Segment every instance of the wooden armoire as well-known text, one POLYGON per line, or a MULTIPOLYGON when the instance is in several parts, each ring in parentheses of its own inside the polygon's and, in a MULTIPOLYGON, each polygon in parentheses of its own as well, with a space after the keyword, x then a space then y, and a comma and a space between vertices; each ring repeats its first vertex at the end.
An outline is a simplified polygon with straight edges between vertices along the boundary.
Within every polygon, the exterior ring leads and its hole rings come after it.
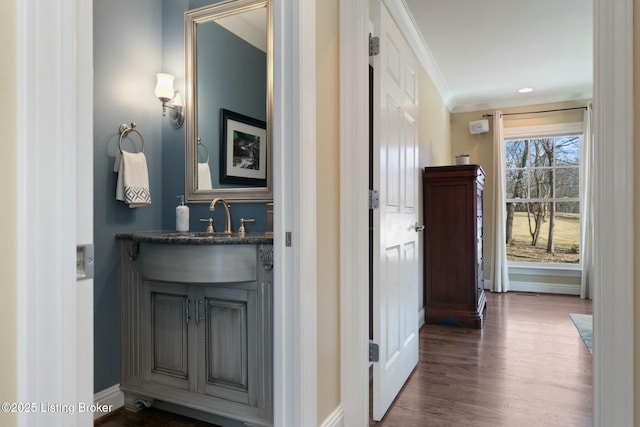
POLYGON ((423 173, 423 209, 425 229, 424 247, 425 320, 427 324, 445 324, 480 329, 483 324, 483 316, 486 304, 484 289, 483 260, 483 191, 485 179, 485 173, 480 165, 462 165, 458 166, 426 167, 423 173))

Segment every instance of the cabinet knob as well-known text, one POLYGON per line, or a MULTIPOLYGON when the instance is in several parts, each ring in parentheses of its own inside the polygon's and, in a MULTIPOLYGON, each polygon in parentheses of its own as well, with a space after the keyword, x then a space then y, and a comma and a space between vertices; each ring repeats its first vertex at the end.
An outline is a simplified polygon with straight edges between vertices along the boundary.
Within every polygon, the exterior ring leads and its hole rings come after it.
POLYGON ((417 221, 414 226, 414 230, 417 232, 421 232, 425 230, 425 225, 419 225, 419 224, 417 221))

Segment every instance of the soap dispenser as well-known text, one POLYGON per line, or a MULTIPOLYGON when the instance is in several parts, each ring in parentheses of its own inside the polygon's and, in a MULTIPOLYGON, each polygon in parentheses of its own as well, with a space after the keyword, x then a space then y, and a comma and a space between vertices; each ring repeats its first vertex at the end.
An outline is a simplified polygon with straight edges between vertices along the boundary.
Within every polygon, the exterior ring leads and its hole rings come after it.
POLYGON ((189 231, 189 208, 185 205, 184 200, 184 195, 175 196, 180 199, 180 204, 176 208, 176 230, 180 232, 184 232, 189 231))

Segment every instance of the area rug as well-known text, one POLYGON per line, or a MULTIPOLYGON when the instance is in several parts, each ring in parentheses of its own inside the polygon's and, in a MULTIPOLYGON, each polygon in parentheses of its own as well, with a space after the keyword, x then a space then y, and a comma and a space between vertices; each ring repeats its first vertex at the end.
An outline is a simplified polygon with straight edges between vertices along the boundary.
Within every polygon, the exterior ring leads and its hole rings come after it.
POLYGON ((571 313, 570 317, 577 329, 584 343, 591 354, 593 354, 593 319, 592 315, 581 314, 571 313))

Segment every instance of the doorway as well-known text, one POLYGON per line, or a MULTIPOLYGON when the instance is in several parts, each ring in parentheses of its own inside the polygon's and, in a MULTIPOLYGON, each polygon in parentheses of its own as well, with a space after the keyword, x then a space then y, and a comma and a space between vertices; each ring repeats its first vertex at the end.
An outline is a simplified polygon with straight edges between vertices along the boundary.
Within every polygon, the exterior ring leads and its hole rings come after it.
MULTIPOLYGON (((71 403, 94 399, 81 394, 91 389, 91 374, 77 375, 78 357, 93 360, 93 352, 77 354, 79 342, 92 345, 74 333, 78 324, 76 310, 84 307, 93 312, 93 303, 78 305, 76 297, 76 199, 75 195, 77 166, 75 149, 92 141, 92 108, 93 3, 72 0, 17 2, 16 37, 19 47, 17 86, 20 97, 17 146, 24 148, 16 162, 19 177, 30 177, 18 186, 18 232, 22 242, 17 253, 18 295, 17 397, 19 401, 71 403), (57 99, 62 108, 52 109, 41 99, 57 99)), ((316 380, 308 378, 316 373, 316 315, 315 284, 315 269, 313 248, 305 245, 285 246, 285 232, 292 232, 300 241, 313 241, 315 230, 315 193, 292 187, 294 182, 313 182, 315 178, 315 158, 301 156, 294 165, 292 151, 315 152, 315 138, 307 134, 315 120, 312 107, 316 98, 301 88, 315 85, 315 56, 305 54, 304 46, 287 43, 292 39, 315 40, 315 1, 287 1, 275 2, 275 37, 281 57, 274 72, 279 91, 275 96, 274 139, 280 141, 274 153, 275 186, 281 190, 276 197, 275 248, 276 259, 275 276, 279 286, 275 292, 274 369, 275 395, 274 424, 285 426, 311 425, 316 419, 316 380), (302 290, 293 283, 306 283, 302 290), (301 128, 298 123, 310 124, 309 128, 301 128), (294 109, 292 98, 299 101, 294 109)), ((76 414, 37 414, 42 423, 52 426, 76 425, 76 414)), ((79 159, 90 165, 90 156, 79 159)), ((92 186, 92 179, 85 179, 87 185, 92 186)))
MULTIPOLYGON (((596 425, 633 425, 633 373, 634 335, 631 327, 633 316, 633 242, 629 237, 633 224, 633 166, 632 70, 633 2, 629 0, 594 0, 595 60, 594 130, 596 135, 596 239, 600 248, 594 256, 599 262, 596 283, 609 283, 606 293, 596 285, 594 337, 597 345, 594 357, 595 408, 594 421, 596 425), (620 207, 613 212, 606 210, 607 205, 620 207), (625 176, 615 175, 606 171, 619 170, 625 176), (630 326, 621 329, 615 325, 630 326), (625 17, 616 21, 612 17, 625 17)), ((358 202, 357 194, 367 192, 367 172, 358 162, 357 154, 365 149, 368 140, 359 137, 366 134, 368 127, 367 116, 350 106, 367 105, 366 71, 363 64, 369 62, 360 46, 366 46, 368 1, 341 0, 341 80, 343 89, 341 155, 344 159, 342 173, 357 177, 359 173, 363 178, 345 182, 341 204, 343 215, 341 228, 345 230, 358 229, 359 221, 368 214, 358 202)), ((369 235, 365 230, 348 235, 349 239, 360 238, 360 245, 345 241, 342 246, 351 250, 343 253, 343 280, 347 279, 351 287, 341 293, 342 314, 342 334, 356 344, 342 341, 342 396, 346 425, 364 425, 368 417, 368 403, 366 385, 368 381, 368 364, 365 352, 368 320, 367 305, 368 279, 366 243, 369 235)))

